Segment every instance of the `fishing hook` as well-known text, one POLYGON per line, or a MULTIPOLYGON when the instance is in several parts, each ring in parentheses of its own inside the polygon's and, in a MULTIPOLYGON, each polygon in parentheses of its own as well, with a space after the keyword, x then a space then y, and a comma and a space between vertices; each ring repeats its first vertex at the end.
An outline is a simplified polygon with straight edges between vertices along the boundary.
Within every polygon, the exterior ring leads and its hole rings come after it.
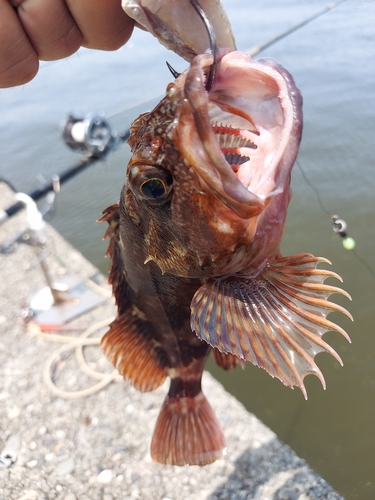
POLYGON ((166 61, 166 63, 166 64, 169 70, 175 79, 176 79, 182 74, 178 72, 167 62, 169 61, 166 61))
POLYGON ((189 0, 192 6, 198 14, 205 26, 208 35, 210 46, 211 51, 213 56, 213 64, 211 65, 209 73, 206 84, 206 89, 208 93, 211 89, 216 75, 217 57, 216 59, 217 49, 217 42, 215 32, 213 26, 211 22, 202 8, 198 0, 189 0))

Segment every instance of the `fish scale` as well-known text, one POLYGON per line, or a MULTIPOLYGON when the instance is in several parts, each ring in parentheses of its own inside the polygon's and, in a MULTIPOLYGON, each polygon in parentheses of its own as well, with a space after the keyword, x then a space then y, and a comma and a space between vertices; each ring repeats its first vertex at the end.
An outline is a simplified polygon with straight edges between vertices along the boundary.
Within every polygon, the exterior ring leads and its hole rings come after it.
POLYGON ((324 377, 314 359, 318 352, 327 352, 340 362, 341 358, 322 338, 326 331, 333 330, 350 340, 345 331, 326 317, 330 312, 339 311, 351 317, 348 311, 328 300, 332 293, 350 296, 340 288, 324 284, 325 278, 340 278, 334 272, 317 267, 329 261, 309 254, 281 257, 280 248, 290 195, 290 174, 298 152, 302 129, 302 98, 290 74, 273 60, 253 61, 247 54, 220 49, 216 55, 216 80, 208 91, 203 83, 214 58, 209 54, 201 54, 192 59, 189 68, 168 86, 166 95, 153 110, 140 116, 132 125, 129 141, 132 153, 119 203, 108 208, 101 219, 110 225, 105 236, 109 238, 110 276, 119 314, 102 340, 104 352, 126 378, 141 391, 153 390, 169 378, 170 386, 156 423, 151 445, 151 456, 157 462, 175 465, 205 465, 223 457, 225 439, 218 420, 202 391, 201 380, 205 364, 211 350, 218 365, 227 370, 247 361, 263 369, 289 387, 297 386, 307 398, 304 378, 310 374, 317 376, 325 388, 324 377), (212 126, 210 114, 213 105, 219 121, 212 126))

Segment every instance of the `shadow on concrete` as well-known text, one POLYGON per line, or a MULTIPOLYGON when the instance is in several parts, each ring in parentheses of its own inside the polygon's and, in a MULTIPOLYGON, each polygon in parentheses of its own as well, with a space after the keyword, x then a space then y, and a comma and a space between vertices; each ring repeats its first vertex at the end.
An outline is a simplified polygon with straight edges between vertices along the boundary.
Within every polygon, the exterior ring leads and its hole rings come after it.
POLYGON ((299 458, 285 445, 276 439, 275 439, 260 447, 246 450, 235 463, 235 470, 225 482, 210 496, 208 500, 303 500, 342 500, 343 498, 328 485, 325 481, 309 468, 305 461, 299 458))

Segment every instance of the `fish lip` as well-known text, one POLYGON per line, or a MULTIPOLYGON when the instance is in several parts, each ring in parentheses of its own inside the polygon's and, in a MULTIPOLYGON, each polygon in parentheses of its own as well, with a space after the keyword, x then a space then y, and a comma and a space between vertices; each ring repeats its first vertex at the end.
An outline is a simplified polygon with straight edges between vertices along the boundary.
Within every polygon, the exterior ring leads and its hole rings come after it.
MULTIPOLYGON (((188 105, 185 109, 185 118, 181 120, 180 135, 180 144, 184 154, 200 177, 212 192, 239 217, 247 219, 259 215, 273 197, 285 191, 289 184, 290 172, 296 158, 301 137, 302 127, 302 98, 290 74, 275 61, 267 59, 254 61, 247 54, 220 49, 217 55, 217 76, 208 94, 205 89, 205 75, 214 58, 208 54, 199 55, 192 62, 190 67, 183 76, 183 92, 188 105), (210 116, 209 108, 215 106, 224 111, 229 111, 230 115, 247 121, 248 125, 245 132, 252 135, 258 151, 251 154, 249 161, 240 166, 238 174, 234 173, 215 137, 215 131, 210 116), (270 152, 270 143, 275 150, 270 152), (191 147, 196 145, 199 140, 200 147, 191 147), (189 118, 193 125, 188 127, 189 118), (238 75, 237 79, 232 77, 238 75)), ((237 136, 246 135, 241 132, 241 127, 235 128, 237 136)))

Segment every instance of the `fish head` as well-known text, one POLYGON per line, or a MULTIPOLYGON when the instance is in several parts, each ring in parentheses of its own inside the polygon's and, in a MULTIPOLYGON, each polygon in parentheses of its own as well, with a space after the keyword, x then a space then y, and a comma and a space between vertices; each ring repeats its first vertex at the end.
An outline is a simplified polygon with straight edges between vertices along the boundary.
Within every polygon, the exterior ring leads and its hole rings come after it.
POLYGON ((250 265, 256 265, 278 251, 290 196, 290 173, 298 151, 302 128, 302 98, 289 73, 273 60, 252 60, 247 54, 220 49, 217 55, 215 80, 208 92, 205 83, 214 59, 208 54, 198 55, 192 61, 189 68, 168 86, 166 96, 153 111, 140 116, 133 124, 129 141, 133 154, 128 167, 128 181, 125 193, 129 214, 142 221, 148 250, 147 259, 155 261, 163 271, 182 276, 216 276, 239 271, 250 265))

